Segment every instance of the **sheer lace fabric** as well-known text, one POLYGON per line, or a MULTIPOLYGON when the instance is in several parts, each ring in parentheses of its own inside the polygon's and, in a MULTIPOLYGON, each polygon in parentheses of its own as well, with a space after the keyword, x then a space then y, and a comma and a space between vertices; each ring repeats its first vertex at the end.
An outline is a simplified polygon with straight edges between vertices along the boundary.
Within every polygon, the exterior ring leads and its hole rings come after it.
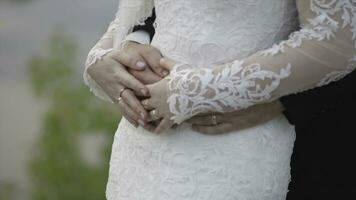
POLYGON ((101 88, 91 77, 88 73, 87 70, 88 68, 100 60, 102 60, 105 55, 114 50, 113 47, 113 36, 115 33, 116 27, 115 22, 111 22, 111 23, 108 29, 104 34, 97 44, 91 49, 87 57, 87 59, 85 65, 85 70, 83 76, 85 84, 89 86, 91 92, 92 92, 97 96, 102 99, 107 101, 112 102, 111 98, 104 92, 101 88))
MULTIPOLYGON (((237 57, 229 62, 210 63, 202 66, 198 63, 173 57, 181 62, 174 67, 170 76, 169 86, 171 94, 168 100, 173 119, 176 123, 180 123, 196 114, 209 111, 224 112, 246 108, 253 105, 273 100, 285 95, 321 86, 340 79, 356 68, 356 2, 352 0, 306 0, 297 2, 301 30, 292 33, 288 39, 273 45, 267 41, 259 41, 257 36, 255 40, 257 44, 265 44, 260 47, 272 47, 249 56, 237 57)), ((209 53, 208 59, 215 54, 216 45, 211 45, 204 50, 209 53)), ((220 54, 229 54, 229 51, 225 50, 216 54, 221 58, 220 54)), ((244 1, 257 5, 259 1, 244 1)), ((227 29, 225 35, 229 35, 232 31, 227 29)), ((269 36, 276 34, 272 32, 266 32, 269 36)), ((241 48, 241 43, 236 46, 241 48)))

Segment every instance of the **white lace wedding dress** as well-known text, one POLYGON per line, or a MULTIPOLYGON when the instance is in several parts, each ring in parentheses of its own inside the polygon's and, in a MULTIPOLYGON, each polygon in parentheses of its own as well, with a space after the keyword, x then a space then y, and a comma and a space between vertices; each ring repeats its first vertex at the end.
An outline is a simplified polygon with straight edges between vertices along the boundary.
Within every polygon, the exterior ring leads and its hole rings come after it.
MULTIPOLYGON (((184 123, 174 130, 158 135, 148 132, 141 128, 136 129, 123 118, 116 132, 112 152, 109 179, 107 187, 107 199, 112 200, 260 200, 281 200, 285 199, 290 178, 290 160, 295 136, 294 129, 287 121, 283 115, 263 125, 243 131, 215 136, 204 135, 193 131, 189 125, 184 123)), ((182 1, 166 0, 155 0, 156 17, 156 32, 151 44, 161 50, 162 54, 180 61, 185 61, 200 67, 217 63, 222 63, 238 58, 243 58, 257 51, 272 46, 275 42, 287 37, 296 19, 294 6, 290 0, 187 0, 182 1)))
MULTIPOLYGON (((172 119, 179 123, 198 113, 206 111, 217 111, 224 112, 241 109, 278 98, 284 95, 324 85, 339 79, 356 69, 356 0, 297 0, 299 19, 302 29, 290 35, 289 39, 285 39, 293 29, 296 21, 294 0, 154 0, 121 0, 118 14, 103 37, 89 54, 86 66, 90 66, 120 44, 135 22, 149 15, 154 3, 157 15, 156 24, 156 33, 152 42, 164 55, 170 57, 184 65, 178 65, 171 71, 169 87, 172 92, 167 101, 173 114, 172 119), (256 52, 271 47, 267 51, 256 52)), ((119 123, 113 146, 107 190, 107 199, 112 200, 285 200, 288 183, 290 179, 290 158, 295 137, 294 129, 282 115, 267 123, 244 131, 214 136, 200 134, 193 131, 188 124, 182 123, 178 128, 159 135, 148 132, 141 128, 136 129, 124 119, 119 123)), ((112 101, 85 71, 84 78, 95 94, 103 99, 112 101)))

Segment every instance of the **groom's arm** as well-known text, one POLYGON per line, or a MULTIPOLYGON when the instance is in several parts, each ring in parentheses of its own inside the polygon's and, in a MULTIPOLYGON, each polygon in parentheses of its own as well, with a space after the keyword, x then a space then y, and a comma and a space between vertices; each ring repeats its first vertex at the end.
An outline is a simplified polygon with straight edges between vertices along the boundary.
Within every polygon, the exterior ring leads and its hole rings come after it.
POLYGON ((128 35, 125 40, 127 41, 131 41, 135 42, 139 44, 150 44, 151 41, 155 33, 155 29, 153 24, 155 20, 156 16, 155 14, 155 10, 153 10, 152 15, 148 18, 146 19, 144 24, 142 25, 138 25, 134 27, 133 32, 128 35))
MULTIPOLYGON (((149 36, 149 37, 151 41, 155 33, 154 22, 156 18, 155 10, 153 8, 152 16, 151 16, 145 20, 145 24, 143 25, 139 25, 134 27, 133 32, 132 34, 136 34, 139 33, 139 35, 146 35, 143 37, 149 36)), ((137 37, 142 37, 140 36, 139 36, 137 37)), ((132 39, 134 39, 133 37, 132 39)))
MULTIPOLYGON (((159 50, 154 47, 150 45, 150 43, 155 33, 154 22, 156 18, 155 9, 153 9, 152 14, 151 16, 146 19, 144 24, 135 26, 132 33, 127 36, 125 40, 129 43, 132 42, 137 43, 136 47, 135 48, 136 51, 141 51, 146 46, 148 46, 156 51, 160 53, 159 50)), ((169 72, 162 68, 158 65, 150 65, 144 70, 146 71, 141 71, 133 69, 128 69, 129 72, 139 80, 145 84, 151 84, 160 80, 154 79, 149 78, 145 72, 154 73, 162 77, 166 76, 169 72)), ((150 52, 146 52, 146 55, 144 56, 146 60, 150 60, 150 55, 149 57, 150 52)), ((159 61, 158 59, 157 62, 159 61)))
POLYGON ((139 44, 146 44, 146 45, 150 44, 151 41, 155 33, 154 22, 156 18, 155 12, 154 8, 152 14, 149 18, 146 19, 144 24, 142 25, 138 25, 133 28, 133 32, 128 35, 125 40, 135 42, 139 44))

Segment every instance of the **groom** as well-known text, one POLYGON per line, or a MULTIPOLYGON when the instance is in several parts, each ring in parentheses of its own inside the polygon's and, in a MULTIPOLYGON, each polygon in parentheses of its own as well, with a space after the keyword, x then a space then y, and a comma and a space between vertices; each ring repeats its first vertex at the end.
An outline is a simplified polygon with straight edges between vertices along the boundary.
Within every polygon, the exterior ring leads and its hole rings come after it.
MULTIPOLYGON (((280 99, 284 108, 284 114, 295 127, 297 136, 292 157, 291 165, 292 169, 292 178, 289 189, 287 200, 347 200, 356 199, 356 185, 355 181, 356 141, 353 139, 356 134, 356 118, 354 115, 356 112, 356 71, 355 71, 339 81, 332 83, 326 86, 294 95, 287 96, 280 99)), ((134 33, 129 36, 128 40, 137 42, 126 53, 132 60, 136 60, 137 52, 149 53, 157 50, 152 48, 148 51, 147 46, 139 43, 149 43, 154 34, 153 22, 155 17, 154 15, 146 21, 146 25, 135 27, 134 33), (145 52, 140 50, 145 48, 145 52)), ((235 115, 227 114, 220 117, 219 123, 223 123, 228 120, 247 119, 250 123, 253 118, 256 124, 261 123, 261 116, 273 118, 275 114, 279 114, 283 111, 278 104, 265 105, 265 112, 260 109, 254 110, 252 109, 248 112, 240 111, 240 113, 235 115)), ((198 124, 203 124, 208 125, 204 117, 193 119, 193 123, 197 123, 196 130, 209 133, 233 131, 240 128, 239 126, 231 126, 224 130, 219 129, 211 123, 208 129, 198 124)), ((140 72, 132 69, 128 66, 130 71, 136 78, 142 82, 149 82, 149 77, 156 78, 152 73, 140 72)), ((157 68, 150 66, 155 73, 162 73, 157 68)), ((125 99, 134 100, 132 96, 125 99)), ((123 80, 125 75, 122 73, 123 80)))

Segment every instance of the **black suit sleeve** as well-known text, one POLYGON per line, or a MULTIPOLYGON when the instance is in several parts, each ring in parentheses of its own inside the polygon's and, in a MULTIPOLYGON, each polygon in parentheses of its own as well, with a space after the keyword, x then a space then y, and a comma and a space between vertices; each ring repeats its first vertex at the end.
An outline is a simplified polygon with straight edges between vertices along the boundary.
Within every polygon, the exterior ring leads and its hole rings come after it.
POLYGON ((155 33, 155 30, 153 24, 156 18, 155 11, 153 8, 152 14, 153 15, 145 20, 145 25, 139 25, 134 27, 133 32, 135 31, 142 30, 143 30, 149 33, 151 41, 155 33))
POLYGON ((287 96, 280 98, 280 101, 283 105, 285 109, 284 114, 288 120, 291 124, 295 125, 295 116, 292 114, 296 112, 293 112, 294 109, 292 108, 296 108, 296 105, 298 105, 298 95, 291 95, 287 96))
POLYGON ((313 124, 316 120, 321 122, 327 118, 333 119, 337 121, 334 114, 329 114, 341 110, 340 113, 344 107, 348 108, 352 108, 353 103, 349 103, 356 98, 356 70, 350 74, 346 76, 342 79, 336 82, 331 83, 328 85, 303 92, 302 93, 294 94, 280 98, 281 103, 285 106, 285 110, 284 114, 288 119, 290 123, 299 126, 307 127, 313 124))
POLYGON ((317 88, 318 89, 314 89, 300 93, 296 94, 292 94, 287 96, 281 97, 279 100, 283 105, 285 109, 284 114, 288 120, 291 124, 300 126, 304 126, 314 119, 313 118, 317 116, 319 111, 322 109, 322 105, 321 100, 326 97, 323 96, 322 90, 317 88))

